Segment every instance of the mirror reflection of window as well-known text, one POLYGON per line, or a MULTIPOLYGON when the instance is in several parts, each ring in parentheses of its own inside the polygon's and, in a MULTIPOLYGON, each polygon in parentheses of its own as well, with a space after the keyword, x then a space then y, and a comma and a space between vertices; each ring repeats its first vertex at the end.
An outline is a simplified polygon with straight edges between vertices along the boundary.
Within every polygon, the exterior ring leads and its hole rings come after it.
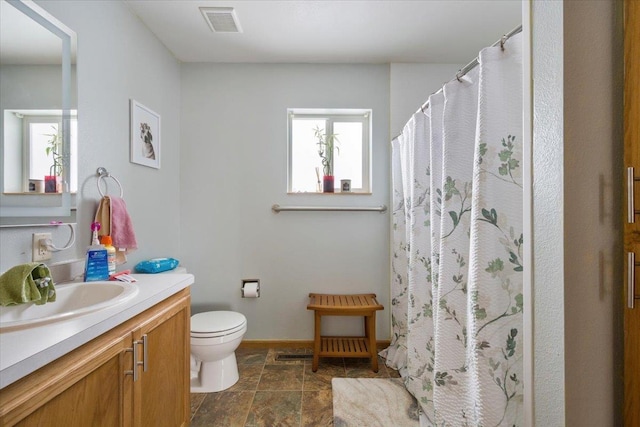
MULTIPOLYGON (((5 114, 5 129, 4 137, 5 141, 4 160, 15 167, 5 168, 4 193, 32 192, 29 187, 29 180, 44 180, 45 176, 63 172, 53 168, 54 163, 53 154, 51 148, 54 135, 60 136, 59 132, 62 127, 62 116, 60 110, 17 110, 13 111, 6 111, 9 115, 5 114), (22 150, 11 150, 10 147, 22 147, 22 150), (14 121, 6 120, 10 116, 14 121)), ((69 126, 71 154, 69 160, 70 174, 69 191, 77 192, 77 112, 72 109, 69 126)), ((63 157, 66 153, 59 152, 63 157)))

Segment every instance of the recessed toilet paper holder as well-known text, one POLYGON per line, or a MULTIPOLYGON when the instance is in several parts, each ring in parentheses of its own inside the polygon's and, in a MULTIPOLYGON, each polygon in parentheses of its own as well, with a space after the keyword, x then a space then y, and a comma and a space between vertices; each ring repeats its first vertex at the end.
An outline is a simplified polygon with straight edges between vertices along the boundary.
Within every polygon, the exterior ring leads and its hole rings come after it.
POLYGON ((256 298, 260 296, 260 280, 258 279, 243 279, 242 281, 241 290, 242 298, 252 297, 256 297, 256 298), (255 285, 255 295, 245 295, 245 288, 248 284, 249 285, 249 289, 253 290, 253 285, 255 285))

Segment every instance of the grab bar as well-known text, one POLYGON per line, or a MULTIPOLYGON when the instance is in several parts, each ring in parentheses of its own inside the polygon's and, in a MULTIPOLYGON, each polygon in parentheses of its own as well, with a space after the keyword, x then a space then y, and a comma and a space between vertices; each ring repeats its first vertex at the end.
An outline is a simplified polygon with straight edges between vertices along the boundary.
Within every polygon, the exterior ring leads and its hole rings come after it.
POLYGON ((276 213, 283 211, 363 211, 378 212, 383 213, 387 211, 387 206, 383 205, 374 207, 340 207, 318 206, 281 206, 277 204, 274 204, 271 209, 276 213))

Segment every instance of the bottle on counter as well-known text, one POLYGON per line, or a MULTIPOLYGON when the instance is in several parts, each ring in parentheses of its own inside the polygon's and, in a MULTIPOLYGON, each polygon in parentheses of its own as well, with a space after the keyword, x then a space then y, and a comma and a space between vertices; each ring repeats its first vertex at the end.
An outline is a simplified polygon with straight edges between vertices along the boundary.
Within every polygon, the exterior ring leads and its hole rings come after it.
POLYGON ((109 275, 112 275, 116 273, 116 250, 112 243, 112 238, 108 235, 104 235, 100 237, 100 241, 107 251, 107 260, 109 275))

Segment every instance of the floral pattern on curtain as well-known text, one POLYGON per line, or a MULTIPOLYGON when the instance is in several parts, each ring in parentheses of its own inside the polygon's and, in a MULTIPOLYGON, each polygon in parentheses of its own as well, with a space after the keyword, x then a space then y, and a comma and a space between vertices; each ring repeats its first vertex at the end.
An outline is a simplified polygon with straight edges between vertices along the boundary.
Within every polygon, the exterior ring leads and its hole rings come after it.
POLYGON ((392 141, 393 216, 392 245, 392 343, 382 354, 389 366, 399 370, 409 391, 415 396, 421 407, 421 424, 426 425, 449 426, 505 426, 522 425, 523 392, 522 375, 522 245, 523 241, 522 180, 522 91, 521 36, 514 36, 502 48, 493 46, 479 52, 480 65, 459 80, 447 83, 442 90, 429 98, 429 108, 412 116, 400 136, 392 141))

